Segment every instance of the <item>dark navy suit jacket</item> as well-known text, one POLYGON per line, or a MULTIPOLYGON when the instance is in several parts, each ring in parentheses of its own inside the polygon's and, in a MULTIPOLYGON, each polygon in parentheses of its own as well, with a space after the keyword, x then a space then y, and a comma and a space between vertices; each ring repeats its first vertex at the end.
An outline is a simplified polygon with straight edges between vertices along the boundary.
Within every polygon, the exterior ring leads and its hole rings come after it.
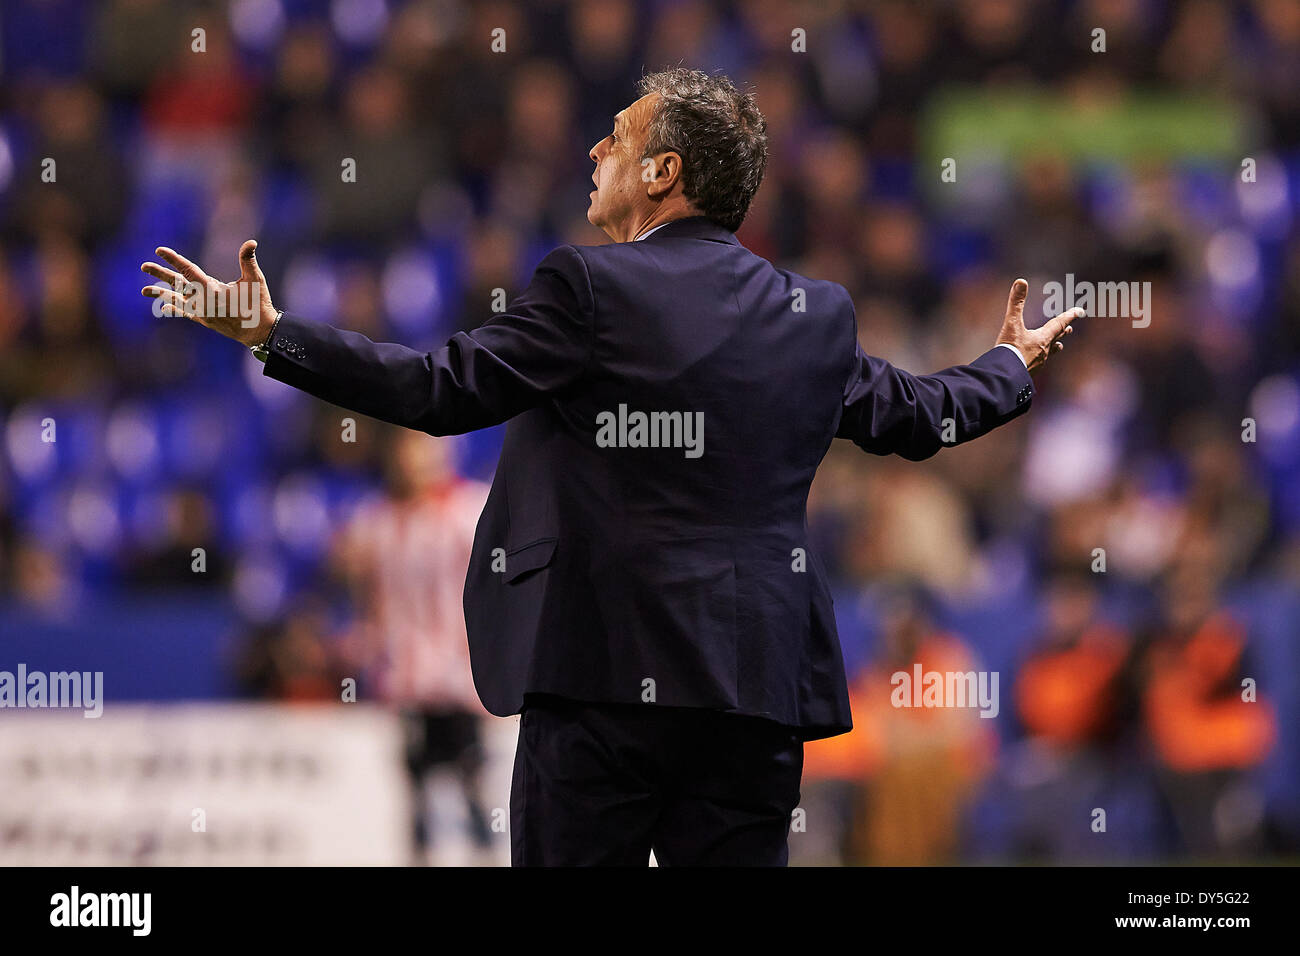
POLYGON ((347 409, 440 436, 510 422, 489 498, 480 519, 463 598, 476 688, 488 711, 503 716, 520 711, 525 693, 544 692, 594 702, 654 702, 762 716, 796 728, 805 740, 851 729, 845 674, 825 572, 809 544, 805 502, 816 470, 834 437, 852 440, 868 452, 924 460, 946 444, 970 440, 1027 411, 1034 391, 1024 364, 1006 348, 994 348, 970 364, 923 376, 910 375, 859 349, 853 304, 844 287, 781 270, 744 248, 730 231, 699 217, 674 221, 641 241, 593 247, 562 246, 544 258, 526 290, 500 315, 427 354, 284 314, 276 332, 264 373, 347 409), (636 413, 702 413, 702 454, 662 444, 688 435, 663 429, 661 447, 634 447, 638 435, 624 428, 624 446, 596 439, 621 406, 625 423, 636 413))

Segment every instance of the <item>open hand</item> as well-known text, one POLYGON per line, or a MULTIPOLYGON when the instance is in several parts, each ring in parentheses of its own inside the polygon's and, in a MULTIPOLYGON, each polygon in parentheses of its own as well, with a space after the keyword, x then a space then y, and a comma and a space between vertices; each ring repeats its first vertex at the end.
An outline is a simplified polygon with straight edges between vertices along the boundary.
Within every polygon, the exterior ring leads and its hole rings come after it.
POLYGON ((1074 308, 1056 316, 1036 329, 1029 329, 1025 326, 1023 313, 1029 285, 1025 279, 1016 279, 1012 286, 1002 328, 994 345, 1010 344, 1016 347, 1025 359, 1028 370, 1032 373, 1040 369, 1050 356, 1064 349, 1063 338, 1073 332, 1072 321, 1085 315, 1083 308, 1074 308))
POLYGON ((239 253, 240 278, 232 282, 222 282, 209 276, 194 263, 168 247, 157 247, 156 252, 171 268, 152 262, 143 263, 140 270, 167 283, 171 287, 147 286, 141 290, 143 296, 162 300, 155 308, 156 314, 183 316, 249 347, 259 345, 266 340, 276 315, 265 279, 255 258, 256 240, 247 240, 241 247, 239 253))

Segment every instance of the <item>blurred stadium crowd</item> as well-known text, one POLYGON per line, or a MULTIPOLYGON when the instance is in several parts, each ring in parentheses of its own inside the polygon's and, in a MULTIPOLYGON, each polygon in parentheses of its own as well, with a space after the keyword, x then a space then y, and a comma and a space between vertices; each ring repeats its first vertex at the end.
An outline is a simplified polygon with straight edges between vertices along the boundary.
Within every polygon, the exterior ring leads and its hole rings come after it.
MULTIPOLYGON (((1112 0, 820 3, 596 0, 462 3, 457 0, 236 0, 227 5, 147 0, 4 0, 0 29, 0 641, 35 660, 53 645, 139 663, 116 686, 137 699, 238 696, 333 699, 358 660, 342 538, 357 507, 393 492, 391 430, 363 418, 345 441, 343 413, 269 380, 239 346, 149 311, 137 265, 166 243, 221 277, 234 276, 239 243, 253 236, 278 306, 382 339, 429 349, 491 315, 494 289, 515 293, 554 244, 605 241, 585 220, 592 144, 603 137, 643 71, 677 64, 724 71, 755 88, 771 134, 771 165, 740 240, 782 266, 844 284, 855 296, 863 348, 915 373, 969 361, 991 345, 1011 278, 1027 276, 1035 309, 1044 283, 1078 279, 1151 282, 1150 326, 1104 317, 1079 323, 1067 359, 1041 377, 1033 414, 983 440, 918 465, 833 447, 810 497, 810 525, 835 582, 841 636, 854 683, 856 731, 806 748, 807 832, 791 837, 793 859, 806 862, 1129 861, 1268 858, 1300 851, 1300 241, 1300 3, 1112 0), (891 708, 889 674, 921 662, 927 670, 991 669, 1001 675, 1001 715, 891 708), (1176 116, 1176 136, 1144 136, 1135 115, 1176 116), (1096 134, 1057 141, 1044 133, 1074 120, 1096 134), (1015 119, 1030 100, 1057 126, 1015 119), (1257 683, 1258 702, 1241 703, 1245 677, 1257 683), (341 180, 342 159, 356 159, 356 183, 341 180), (56 158, 56 182, 41 181, 44 158, 56 158), (191 52, 194 28, 205 29, 206 52, 191 52)), ((451 441, 462 477, 489 479, 501 435, 500 428, 451 441)))

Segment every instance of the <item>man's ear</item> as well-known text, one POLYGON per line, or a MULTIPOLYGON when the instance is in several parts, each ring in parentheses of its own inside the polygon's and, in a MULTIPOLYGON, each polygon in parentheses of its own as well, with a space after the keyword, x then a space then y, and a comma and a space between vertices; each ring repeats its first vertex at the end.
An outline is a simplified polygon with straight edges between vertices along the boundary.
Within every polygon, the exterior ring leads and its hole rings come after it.
POLYGON ((682 171, 682 161, 680 155, 675 152, 665 152, 652 157, 646 157, 642 159, 641 179, 647 186, 647 192, 650 198, 659 199, 664 198, 670 193, 680 180, 682 171))

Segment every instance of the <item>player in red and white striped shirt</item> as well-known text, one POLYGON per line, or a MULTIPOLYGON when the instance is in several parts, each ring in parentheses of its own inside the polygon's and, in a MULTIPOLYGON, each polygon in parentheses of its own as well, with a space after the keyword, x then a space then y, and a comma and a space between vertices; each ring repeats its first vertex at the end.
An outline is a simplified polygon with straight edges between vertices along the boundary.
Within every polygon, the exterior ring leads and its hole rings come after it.
POLYGON ((415 804, 414 836, 417 855, 421 858, 432 840, 425 812, 424 785, 428 772, 438 766, 455 770, 467 799, 475 843, 485 848, 491 837, 479 796, 479 773, 483 760, 479 728, 486 715, 473 686, 462 604, 462 593, 475 529, 489 486, 459 477, 456 471, 456 438, 435 438, 415 431, 394 430, 386 460, 385 491, 360 504, 337 542, 337 559, 355 597, 358 615, 354 641, 385 702, 401 712, 407 730, 407 759, 415 804))

